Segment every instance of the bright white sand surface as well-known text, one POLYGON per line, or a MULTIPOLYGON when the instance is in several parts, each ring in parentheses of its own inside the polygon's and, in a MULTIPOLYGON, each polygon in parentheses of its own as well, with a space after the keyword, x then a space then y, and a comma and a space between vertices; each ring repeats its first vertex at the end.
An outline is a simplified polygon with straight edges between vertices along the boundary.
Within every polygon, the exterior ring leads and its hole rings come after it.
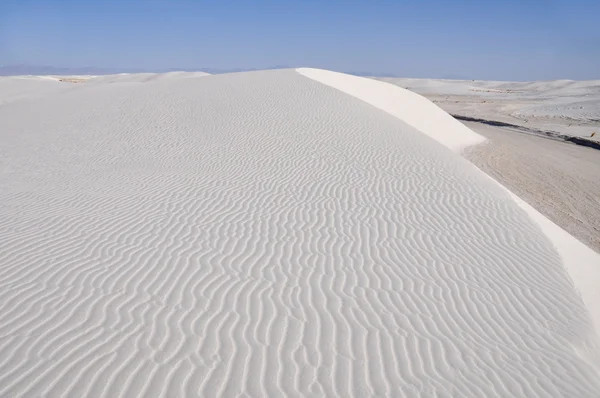
POLYGON ((29 77, 6 77, 0 76, 0 107, 4 108, 8 105, 17 102, 35 99, 70 90, 75 86, 63 84, 56 80, 52 79, 29 77))
MULTIPOLYGON (((153 79, 142 84, 76 84, 74 89, 0 107, 0 396, 324 396, 597 397, 600 393, 598 339, 591 314, 595 313, 573 273, 566 251, 574 245, 556 247, 552 227, 532 218, 505 189, 456 153, 478 136, 439 114, 440 110, 426 101, 410 102, 404 90, 385 84, 356 86, 365 82, 313 70, 278 70, 182 79, 153 79), (388 99, 409 113, 386 108, 388 99), (443 119, 437 126, 417 116, 443 119)), ((580 265, 594 276, 593 256, 580 265)))
POLYGON ((143 73, 131 74, 127 73, 108 75, 97 76, 90 80, 89 83, 97 84, 112 83, 140 83, 149 82, 157 80, 180 78, 195 78, 209 75, 208 73, 202 72, 171 72, 167 73, 143 73))
POLYGON ((481 143, 486 139, 459 123, 447 113, 424 97, 411 91, 399 88, 393 89, 386 83, 378 82, 347 74, 308 68, 302 68, 297 70, 304 75, 326 84, 348 94, 361 99, 395 116, 425 134, 451 149, 458 152, 469 146, 481 143))
MULTIPOLYGON (((493 159, 494 155, 508 157, 513 166, 519 161, 498 150, 493 141, 490 145, 479 145, 486 139, 454 119, 447 120, 438 115, 447 113, 416 93, 403 89, 389 90, 378 81, 374 84, 365 79, 336 72, 305 68, 298 70, 303 74, 359 98, 393 114, 408 123, 415 120, 412 124, 419 127, 419 131, 428 135, 451 149, 460 152, 467 147, 471 147, 470 154, 483 152, 480 148, 493 148, 482 157, 468 156, 484 169, 478 161, 483 157, 487 160, 493 159), (404 111, 399 111, 395 105, 399 102, 406 103, 404 111), (420 122, 422 118, 429 122, 420 122), (437 119, 439 123, 430 122, 437 119)), ((596 330, 600 330, 600 255, 579 241, 508 189, 508 193, 514 200, 544 232, 556 249, 577 290, 590 312, 596 330)), ((594 211, 590 212, 580 224, 591 223, 590 227, 585 228, 585 232, 594 235, 598 233, 594 211)), ((520 148, 538 153, 537 148, 548 142, 536 142, 533 146, 523 145, 527 140, 520 140, 520 148)), ((571 198, 580 192, 587 193, 591 188, 576 186, 568 187, 571 198)), ((520 179, 514 176, 506 181, 513 189, 520 179)), ((529 181, 526 186, 535 191, 543 191, 540 187, 529 181)), ((544 195, 561 194, 562 190, 555 188, 554 191, 539 194, 544 195)), ((546 165, 546 170, 537 180, 542 181, 546 173, 554 174, 546 165)), ((579 177, 575 181, 584 185, 592 185, 583 178, 579 177)), ((579 172, 595 173, 598 169, 584 170, 581 166, 579 172)), ((525 167, 535 167, 536 163, 528 160, 525 167)), ((557 160, 561 167, 565 166, 564 157, 557 160)), ((579 148, 593 152, 592 157, 596 155, 596 149, 579 148)), ((539 151, 539 156, 547 155, 547 149, 539 151)), ((526 158, 525 154, 517 152, 516 157, 526 158)), ((595 244, 596 237, 585 236, 595 244)), ((599 202, 594 191, 592 202, 599 202)), ((562 177, 562 184, 568 183, 568 178, 562 177)), ((544 179, 555 182, 557 177, 544 179)), ((495 174, 492 168, 487 167, 487 171, 495 174)), ((508 188, 500 185, 503 190, 508 188)), ((562 222, 565 218, 558 218, 562 222)))

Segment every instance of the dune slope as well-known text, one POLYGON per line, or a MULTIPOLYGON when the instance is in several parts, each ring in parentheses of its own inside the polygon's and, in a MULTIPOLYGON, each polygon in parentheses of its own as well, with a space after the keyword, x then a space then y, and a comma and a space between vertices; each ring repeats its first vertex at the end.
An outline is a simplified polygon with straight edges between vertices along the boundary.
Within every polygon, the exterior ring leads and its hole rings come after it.
POLYGON ((186 78, 196 78, 210 75, 205 72, 169 72, 167 73, 126 73, 107 75, 95 76, 88 82, 91 84, 122 83, 145 83, 158 80, 179 78, 177 79, 186 78))
POLYGON ((52 79, 46 79, 35 77, 11 77, 0 76, 0 107, 5 107, 13 103, 22 102, 54 95, 63 92, 76 88, 74 85, 67 85, 52 79))
POLYGON ((564 268, 563 260, 545 234, 500 186, 455 153, 392 114, 288 69, 184 79, 156 79, 141 85, 99 84, 0 109, 0 396, 283 396, 461 396, 594 397, 599 395, 597 338, 588 313, 564 268))
MULTIPOLYGON (((457 120, 451 117, 439 107, 418 94, 402 88, 390 88, 387 84, 340 73, 318 69, 300 68, 299 73, 360 99, 399 118, 445 146, 459 153, 469 146, 469 159, 482 167, 480 162, 471 155, 482 148, 494 148, 494 141, 489 145, 478 145, 485 141, 484 137, 476 133, 457 120)), ((600 255, 543 215, 517 195, 498 183, 498 187, 507 191, 517 205, 525 211, 531 220, 535 222, 554 246, 561 258, 563 265, 589 312, 596 331, 600 330, 600 255)), ((531 157, 541 146, 542 142, 537 142, 534 148, 519 147, 508 154, 485 154, 488 159, 497 155, 510 164, 510 157, 520 150, 531 151, 526 156, 523 152, 518 160, 512 160, 512 168, 520 161, 526 163, 527 171, 504 180, 513 190, 522 176, 535 170, 537 158, 532 161, 531 157)), ((564 185, 568 178, 555 171, 549 173, 549 169, 545 169, 539 177, 527 189, 535 192, 526 192, 516 189, 517 193, 529 198, 531 194, 541 195, 547 188, 537 184, 544 180, 559 181, 564 185)), ((575 193, 584 196, 593 190, 593 186, 585 186, 585 177, 578 175, 576 180, 579 186, 572 187, 568 196, 572 201, 575 193)), ((570 168, 570 172, 577 173, 577 168, 570 159, 560 157, 554 161, 562 168, 570 168)), ((549 82, 557 88, 564 86, 561 81, 549 82)), ((592 212, 588 215, 591 224, 595 226, 592 212)), ((546 156, 548 147, 537 156, 546 156)), ((589 88, 588 82, 580 82, 581 86, 589 88)), ((540 82, 536 85, 547 86, 548 82, 540 82)), ((561 210, 568 209, 568 206, 560 205, 561 210)), ((577 214, 574 209, 565 213, 577 214)), ((554 188, 554 192, 545 194, 552 195, 558 191, 554 188)), ((490 174, 496 174, 488 168, 490 174)), ((483 82, 489 84, 497 82, 483 82)), ((537 208, 544 207, 537 204, 537 208)))

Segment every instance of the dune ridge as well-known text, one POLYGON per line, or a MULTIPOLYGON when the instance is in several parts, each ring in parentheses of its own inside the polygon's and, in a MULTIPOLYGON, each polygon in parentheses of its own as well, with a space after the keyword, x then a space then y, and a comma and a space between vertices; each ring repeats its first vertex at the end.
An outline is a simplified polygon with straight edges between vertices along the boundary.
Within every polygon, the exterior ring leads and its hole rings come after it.
MULTIPOLYGON (((600 391, 597 368, 598 345, 589 313, 564 270, 564 261, 544 233, 511 198, 509 193, 457 154, 391 114, 291 70, 276 70, 186 79, 160 79, 139 85, 99 84, 1 108, 0 251, 0 396, 422 396, 566 396, 595 397, 600 391)), ((456 151, 479 138, 465 130, 468 139, 444 140, 456 151)))
POLYGON ((345 93, 361 99, 387 112, 451 149, 458 152, 469 146, 475 145, 484 142, 485 138, 458 122, 446 112, 421 95, 399 87, 391 88, 385 82, 381 82, 341 73, 309 68, 300 68, 296 70, 303 75, 335 88, 345 93))
MULTIPOLYGON (((457 120, 436 114, 448 114, 434 104, 422 97, 417 100, 420 95, 399 87, 382 88, 381 82, 373 82, 362 78, 329 71, 303 68, 298 70, 301 74, 345 92, 392 114, 418 128, 420 132, 424 133, 450 149, 459 152, 470 146, 481 144, 485 138, 469 129, 457 120), (428 124, 419 121, 424 118, 428 120, 428 124), (406 106, 398 106, 398 103, 411 104, 406 106), (418 120, 411 124, 411 117, 418 120)), ((585 304, 594 322, 596 333, 600 330, 600 261, 600 255, 568 233, 498 182, 489 177, 500 188, 507 191, 516 204, 525 211, 532 221, 536 223, 553 245, 560 255, 574 285, 585 304)), ((574 86, 589 89, 590 82, 558 81, 550 83, 523 83, 519 86, 530 90, 534 87, 543 86, 546 90, 549 85, 554 89, 568 89, 572 91, 574 86)), ((500 82, 485 82, 498 87, 500 82)), ((424 81, 430 85, 436 82, 424 81)), ((455 83, 449 86, 454 88, 455 83)))

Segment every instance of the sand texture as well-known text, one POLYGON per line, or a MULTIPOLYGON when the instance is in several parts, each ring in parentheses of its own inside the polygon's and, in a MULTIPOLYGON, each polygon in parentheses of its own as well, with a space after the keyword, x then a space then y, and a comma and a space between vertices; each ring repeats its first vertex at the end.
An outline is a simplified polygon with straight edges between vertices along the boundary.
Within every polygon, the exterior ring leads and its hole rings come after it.
POLYGON ((279 70, 184 78, 177 76, 117 84, 102 82, 78 84, 43 82, 68 86, 69 90, 32 95, 0 106, 0 397, 273 396, 341 397, 398 396, 421 397, 600 397, 598 336, 594 327, 594 312, 552 236, 500 185, 457 153, 467 145, 484 140, 428 102, 404 103, 405 90, 380 82, 355 78, 378 85, 348 86, 340 77, 312 70, 279 70), (369 96, 391 99, 397 107, 413 107, 406 120, 369 96), (430 116, 446 121, 436 126, 420 119, 430 116))
POLYGON ((466 122, 467 126, 489 138, 485 144, 469 148, 466 152, 466 157, 483 170, 533 206, 553 221, 593 249, 600 253, 600 154, 598 150, 541 138, 501 128, 466 122))

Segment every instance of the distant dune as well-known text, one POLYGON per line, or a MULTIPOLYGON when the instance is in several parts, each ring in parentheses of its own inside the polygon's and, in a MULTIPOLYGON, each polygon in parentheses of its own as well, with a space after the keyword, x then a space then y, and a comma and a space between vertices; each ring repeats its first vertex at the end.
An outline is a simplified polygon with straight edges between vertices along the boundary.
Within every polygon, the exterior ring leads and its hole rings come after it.
POLYGON ((565 80, 526 82, 513 82, 466 80, 415 79, 394 78, 376 78, 403 87, 425 96, 450 113, 484 120, 497 121, 520 126, 532 132, 552 133, 585 138, 600 143, 600 80, 580 81, 565 80))
POLYGON ((195 78, 209 75, 208 73, 202 72, 171 72, 167 73, 144 73, 130 74, 126 73, 118 74, 97 76, 91 79, 89 83, 117 83, 148 82, 156 80, 175 78, 195 78))
POLYGON ((315 69, 261 71, 209 76, 182 74, 101 76, 79 85, 41 79, 1 78, 0 92, 0 397, 67 396, 131 397, 138 396, 317 396, 599 397, 600 257, 542 216, 459 155, 463 149, 484 140, 424 97, 384 82, 315 69))
POLYGON ((71 84, 59 84, 62 83, 82 83, 93 84, 116 83, 137 83, 150 82, 156 80, 179 78, 195 78, 209 75, 208 73, 202 72, 170 72, 168 73, 140 73, 134 74, 126 73, 96 76, 92 75, 44 75, 38 76, 34 75, 20 76, 0 76, 0 106, 14 102, 25 101, 33 99, 38 99, 56 94, 70 91, 76 88, 71 84))

